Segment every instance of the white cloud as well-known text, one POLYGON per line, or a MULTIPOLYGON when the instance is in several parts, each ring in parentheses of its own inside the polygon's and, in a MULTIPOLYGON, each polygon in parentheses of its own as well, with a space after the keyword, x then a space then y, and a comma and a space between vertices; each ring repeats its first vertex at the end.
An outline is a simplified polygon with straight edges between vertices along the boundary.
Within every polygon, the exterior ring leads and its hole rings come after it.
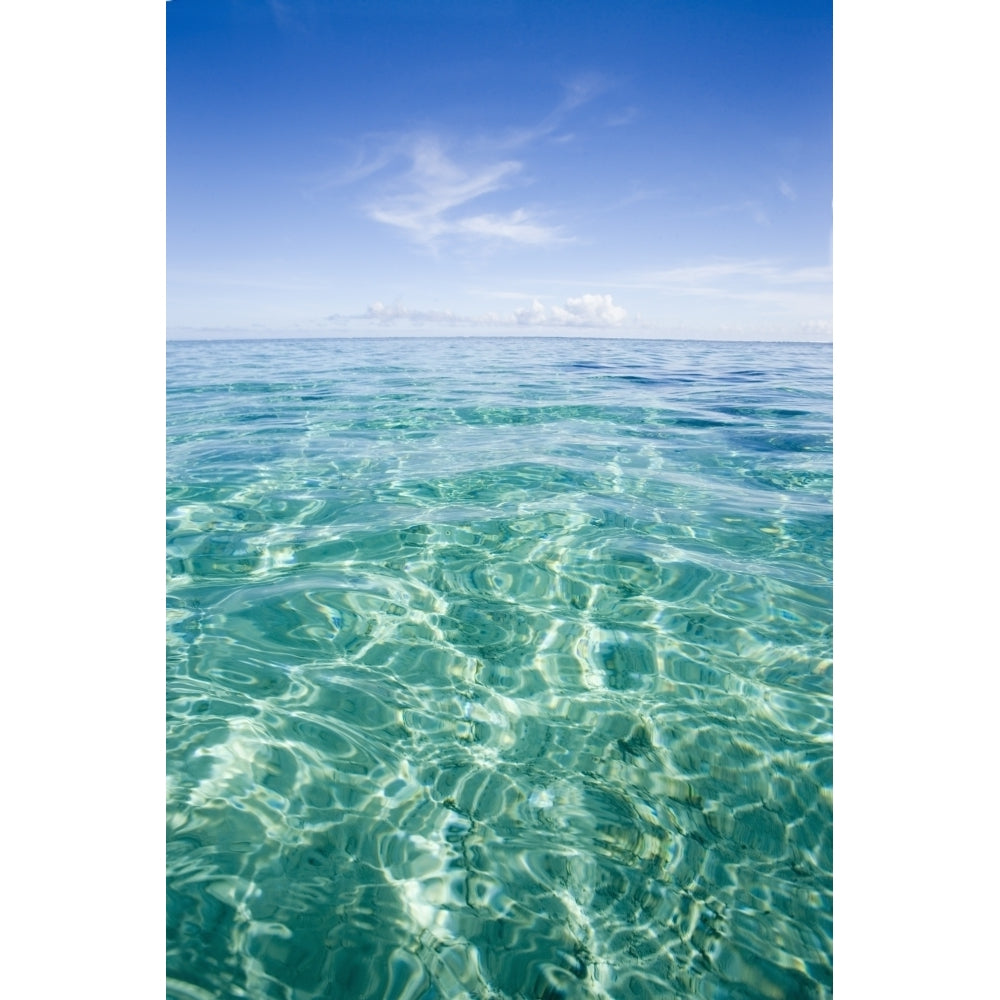
POLYGON ((484 215, 468 217, 457 221, 452 228, 454 232, 469 235, 505 239, 524 244, 541 245, 565 241, 558 229, 541 225, 532 219, 529 213, 523 209, 518 209, 506 215, 484 215))
POLYGON ((790 184, 785 180, 779 178, 778 185, 780 193, 786 198, 793 201, 797 199, 797 194, 790 184))
POLYGON ((627 310, 614 304, 611 295, 585 294, 577 298, 569 298, 563 307, 557 306, 545 307, 536 298, 530 307, 514 311, 515 318, 520 325, 528 325, 599 327, 620 326, 627 317, 627 310))

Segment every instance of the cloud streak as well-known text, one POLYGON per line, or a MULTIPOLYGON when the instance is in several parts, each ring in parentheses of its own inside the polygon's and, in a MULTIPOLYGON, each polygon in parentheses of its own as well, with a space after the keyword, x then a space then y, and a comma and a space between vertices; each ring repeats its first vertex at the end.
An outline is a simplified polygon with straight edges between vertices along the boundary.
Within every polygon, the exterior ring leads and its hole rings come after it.
POLYGON ((609 127, 620 127, 634 123, 639 117, 639 113, 637 108, 633 106, 629 106, 616 114, 611 115, 606 119, 604 124, 609 127))
POLYGON ((670 286, 695 290, 713 290, 720 280, 745 280, 759 284, 789 286, 794 285, 823 284, 831 282, 831 269, 827 266, 800 267, 789 269, 767 259, 726 259, 698 265, 671 268, 646 274, 644 284, 648 283, 648 287, 661 286, 670 286))
POLYGON ((612 287, 639 289, 659 292, 671 298, 686 297, 775 307, 782 312, 805 308, 809 310, 828 310, 832 283, 832 272, 829 266, 788 267, 768 259, 721 259, 704 263, 645 272, 619 282, 611 282, 612 287))

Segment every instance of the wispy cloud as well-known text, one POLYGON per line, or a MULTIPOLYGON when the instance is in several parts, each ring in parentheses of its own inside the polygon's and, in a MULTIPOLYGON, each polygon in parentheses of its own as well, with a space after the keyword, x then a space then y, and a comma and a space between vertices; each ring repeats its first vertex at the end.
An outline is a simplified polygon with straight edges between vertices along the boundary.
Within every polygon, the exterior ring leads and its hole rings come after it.
POLYGON ((265 0, 277 28, 282 31, 302 34, 311 30, 316 23, 317 6, 314 0, 265 0))
POLYGON ((585 73, 573 77, 564 84, 564 96, 557 110, 568 111, 584 105, 611 88, 613 84, 610 78, 603 74, 597 73, 585 73))
POLYGON ((471 204, 488 195, 507 190, 516 185, 524 163, 512 159, 460 164, 445 148, 443 141, 437 136, 425 133, 401 138, 389 149, 379 151, 373 159, 356 167, 355 176, 362 177, 379 171, 401 156, 406 164, 403 170, 376 193, 364 207, 370 219, 401 230, 416 243, 432 247, 446 238, 460 238, 533 245, 553 244, 568 239, 559 227, 547 224, 536 212, 523 205, 506 212, 475 212, 471 204))
POLYGON ((570 141, 574 136, 568 133, 554 134, 561 130, 565 121, 573 112, 594 100, 615 85, 609 78, 601 74, 587 73, 573 77, 563 83, 563 96, 553 109, 539 121, 532 125, 513 127, 494 137, 482 137, 479 141, 483 146, 509 150, 526 146, 541 139, 546 139, 558 143, 570 141))
POLYGON ((276 22, 280 25, 285 25, 290 21, 292 12, 289 5, 281 0, 267 0, 267 4, 276 22))
MULTIPOLYGON (((378 301, 368 307, 363 316, 351 318, 377 322, 382 325, 390 325, 400 320, 418 324, 429 323, 453 325, 469 323, 477 324, 490 321, 488 316, 474 318, 457 315, 450 310, 420 310, 408 308, 397 302, 389 307, 378 301)), ((330 317, 339 319, 343 317, 330 317)))
POLYGON ((630 106, 610 116, 605 120, 605 125, 611 127, 619 127, 631 124, 639 118, 639 110, 633 106, 630 106))
POLYGON ((639 273, 618 282, 608 282, 614 287, 649 290, 659 292, 671 298, 686 297, 723 301, 732 301, 775 308, 780 312, 793 312, 800 309, 828 311, 832 280, 830 266, 809 266, 789 267, 777 261, 762 259, 718 259, 707 262, 639 273))
POLYGON ((518 209, 505 215, 481 215, 464 218, 455 223, 454 232, 462 234, 488 238, 506 239, 518 243, 539 245, 568 241, 568 237, 563 236, 561 229, 543 225, 536 221, 530 213, 523 209, 518 209))
POLYGON ((563 144, 575 137, 563 127, 568 115, 613 86, 605 76, 589 74, 575 77, 565 83, 562 98, 551 112, 534 125, 510 129, 502 133, 456 141, 430 130, 399 134, 366 136, 352 166, 324 182, 344 185, 368 180, 374 189, 362 207, 369 219, 402 231, 415 243, 435 250, 447 240, 474 241, 481 244, 549 245, 573 240, 561 226, 547 222, 544 210, 525 204, 484 211, 480 200, 528 185, 524 157, 532 144, 543 140, 563 144))
POLYGON ((779 178, 778 183, 778 187, 781 194, 787 199, 792 201, 796 200, 797 196, 796 192, 786 180, 779 178))
POLYGON ((737 279, 755 283, 781 286, 830 283, 831 277, 830 266, 818 266, 787 268, 776 262, 763 259, 722 259, 696 265, 676 267, 648 273, 644 280, 658 286, 714 291, 720 281, 737 279))
POLYGON ((762 226, 769 225, 770 219, 761 202, 755 199, 748 199, 742 201, 713 205, 696 211, 690 214, 696 217, 713 217, 721 215, 745 213, 749 214, 755 223, 762 226))
POLYGON ((608 205, 605 210, 608 211, 616 211, 620 209, 640 202, 661 199, 664 195, 663 189, 645 189, 633 181, 631 193, 626 195, 617 201, 608 205))

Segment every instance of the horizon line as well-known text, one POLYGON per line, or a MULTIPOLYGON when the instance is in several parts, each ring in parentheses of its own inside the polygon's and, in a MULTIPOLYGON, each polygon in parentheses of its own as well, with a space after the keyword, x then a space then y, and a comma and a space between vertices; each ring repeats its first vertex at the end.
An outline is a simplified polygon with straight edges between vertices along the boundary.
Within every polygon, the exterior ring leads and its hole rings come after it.
POLYGON ((293 335, 190 337, 167 335, 164 343, 195 343, 258 342, 353 341, 382 340, 390 341, 451 340, 591 340, 690 343, 736 344, 797 344, 833 347, 832 339, 823 340, 696 337, 587 336, 578 334, 522 334, 492 335, 488 334, 366 335, 325 335, 293 335))

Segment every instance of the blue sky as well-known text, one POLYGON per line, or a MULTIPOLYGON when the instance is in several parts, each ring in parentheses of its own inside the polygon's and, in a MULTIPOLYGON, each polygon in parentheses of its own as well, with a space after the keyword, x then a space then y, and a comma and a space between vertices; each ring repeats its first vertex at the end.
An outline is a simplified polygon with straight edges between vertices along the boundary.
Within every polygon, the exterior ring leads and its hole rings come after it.
POLYGON ((436 0, 342 0, 169 0, 167 20, 167 332, 173 337, 455 334, 551 334, 829 340, 831 325, 832 151, 832 10, 829 2, 581 2, 436 0))

